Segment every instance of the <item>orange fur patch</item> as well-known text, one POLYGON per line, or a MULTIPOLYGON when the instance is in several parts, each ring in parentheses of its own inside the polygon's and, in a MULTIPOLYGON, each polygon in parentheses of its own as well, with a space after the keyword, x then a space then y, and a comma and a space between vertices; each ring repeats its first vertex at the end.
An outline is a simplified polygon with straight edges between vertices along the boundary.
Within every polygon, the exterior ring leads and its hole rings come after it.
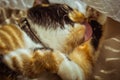
POLYGON ((53 73, 57 73, 60 63, 64 60, 62 59, 64 58, 60 57, 59 56, 60 53, 58 52, 54 53, 50 51, 40 51, 38 50, 30 54, 33 54, 31 58, 27 58, 26 56, 23 56, 23 63, 22 67, 23 65, 22 72, 25 74, 22 74, 28 76, 32 78, 39 76, 41 72, 47 71, 53 73))
POLYGON ((5 25, 1 27, 0 28, 0 52, 5 54, 6 53, 7 53, 16 49, 24 46, 24 44, 21 30, 19 29, 14 25, 5 25))
POLYGON ((68 14, 70 15, 68 15, 71 20, 75 22, 80 22, 81 23, 85 21, 85 16, 83 14, 76 10, 73 10, 73 11, 68 14))
POLYGON ((93 63, 93 51, 92 47, 90 43, 90 41, 84 43, 78 47, 69 55, 70 59, 76 63, 83 69, 86 76, 87 78, 88 76, 88 74, 89 76, 92 71, 93 63))
POLYGON ((85 32, 85 26, 83 25, 77 24, 77 22, 73 29, 71 29, 71 31, 69 32, 71 32, 66 40, 64 48, 64 53, 70 53, 74 50, 73 49, 80 45, 83 41, 84 36, 85 32))

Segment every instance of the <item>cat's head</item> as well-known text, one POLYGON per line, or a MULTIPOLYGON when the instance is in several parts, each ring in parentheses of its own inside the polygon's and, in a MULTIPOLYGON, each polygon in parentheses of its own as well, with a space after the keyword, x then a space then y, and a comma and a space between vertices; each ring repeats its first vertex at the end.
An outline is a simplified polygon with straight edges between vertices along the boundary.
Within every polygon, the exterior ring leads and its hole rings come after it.
MULTIPOLYGON (((92 20, 89 19, 91 15, 87 11, 87 6, 83 6, 83 8, 81 8, 86 10, 86 12, 81 12, 77 9, 74 9, 65 4, 39 4, 41 5, 36 5, 28 10, 27 17, 28 15, 28 20, 31 26, 36 32, 39 37, 44 44, 49 47, 54 49, 65 50, 67 51, 66 47, 67 48, 70 47, 70 49, 69 48, 68 52, 85 41, 91 38, 92 36, 92 27, 90 25, 92 20)), ((98 19, 94 20, 99 23, 99 19, 97 16, 98 19)))

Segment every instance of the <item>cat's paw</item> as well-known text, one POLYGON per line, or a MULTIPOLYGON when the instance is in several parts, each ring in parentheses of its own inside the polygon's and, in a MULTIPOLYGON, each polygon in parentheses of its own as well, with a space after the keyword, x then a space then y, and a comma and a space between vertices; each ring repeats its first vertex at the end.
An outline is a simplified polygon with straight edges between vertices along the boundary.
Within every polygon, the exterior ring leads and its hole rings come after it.
POLYGON ((42 69, 46 71, 48 71, 52 73, 56 73, 64 80, 84 80, 84 72, 82 68, 72 61, 64 54, 58 51, 45 50, 41 52, 39 49, 37 52, 36 50, 35 56, 36 62, 35 60, 36 64, 34 65, 39 66, 43 66, 41 67, 36 67, 36 70, 39 71, 42 69))
MULTIPOLYGON (((43 69, 43 66, 46 71, 49 71, 49 72, 56 73, 58 71, 59 64, 63 61, 63 57, 61 56, 62 55, 62 53, 60 53, 59 51, 54 51, 50 49, 42 49, 42 50, 37 50, 34 52, 33 59, 34 59, 34 63, 36 63, 35 66, 37 66, 38 64, 42 66, 43 69), (42 64, 42 65, 41 64, 42 64)), ((40 71, 38 70, 38 71, 40 71)))
POLYGON ((104 25, 107 19, 107 16, 105 14, 101 13, 98 11, 90 7, 87 7, 87 9, 86 16, 89 22, 92 20, 96 21, 102 25, 104 25))

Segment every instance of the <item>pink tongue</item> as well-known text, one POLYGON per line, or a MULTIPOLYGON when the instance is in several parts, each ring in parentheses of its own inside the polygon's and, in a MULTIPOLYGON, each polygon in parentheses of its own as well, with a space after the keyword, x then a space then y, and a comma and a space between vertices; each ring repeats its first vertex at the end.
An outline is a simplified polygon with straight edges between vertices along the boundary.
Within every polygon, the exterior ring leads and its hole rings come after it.
POLYGON ((84 36, 85 41, 89 40, 91 38, 93 31, 92 33, 92 29, 91 26, 87 23, 85 23, 86 28, 85 37, 84 36))

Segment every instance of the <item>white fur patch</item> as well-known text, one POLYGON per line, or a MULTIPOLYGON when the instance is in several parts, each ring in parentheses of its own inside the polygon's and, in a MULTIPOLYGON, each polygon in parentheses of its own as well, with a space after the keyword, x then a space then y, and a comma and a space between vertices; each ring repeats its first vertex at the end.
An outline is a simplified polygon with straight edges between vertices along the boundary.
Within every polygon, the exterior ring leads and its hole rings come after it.
MULTIPOLYGON (((72 32, 72 30, 76 28, 81 27, 82 30, 83 28, 83 26, 82 25, 77 23, 72 26, 68 24, 64 24, 64 28, 62 30, 59 25, 56 29, 51 28, 47 29, 43 27, 45 26, 38 25, 31 22, 32 21, 28 19, 29 22, 33 30, 35 30, 37 35, 39 38, 43 43, 44 44, 48 47, 49 47, 55 50, 63 51, 64 49, 64 47, 63 47, 65 44, 67 40, 65 40, 69 38, 68 37, 72 32)), ((79 34, 79 38, 81 36, 82 38, 80 39, 82 39, 84 34, 81 32, 82 35, 80 35, 79 34)))
POLYGON ((78 66, 78 65, 73 62, 68 60, 69 59, 65 59, 60 65, 59 69, 58 74, 63 80, 84 80, 85 78, 84 74, 83 69, 78 66))
MULTIPOLYGON (((71 25, 66 25, 65 23, 64 27, 66 28, 62 29, 61 29, 59 26, 56 30, 51 28, 52 29, 46 29, 42 26, 41 25, 31 24, 33 29, 35 30, 38 36, 43 43, 47 46, 55 50, 60 50, 61 51, 62 50, 62 46, 64 45, 65 40, 70 32, 70 31, 72 27, 71 25)), ((31 21, 30 23, 32 23, 31 21)))
POLYGON ((29 36, 25 33, 23 31, 23 37, 25 45, 25 48, 31 48, 42 47, 42 45, 38 44, 37 44, 31 40, 29 36))
POLYGON ((4 62, 12 69, 14 69, 12 63, 12 61, 9 55, 5 55, 3 59, 4 62))

